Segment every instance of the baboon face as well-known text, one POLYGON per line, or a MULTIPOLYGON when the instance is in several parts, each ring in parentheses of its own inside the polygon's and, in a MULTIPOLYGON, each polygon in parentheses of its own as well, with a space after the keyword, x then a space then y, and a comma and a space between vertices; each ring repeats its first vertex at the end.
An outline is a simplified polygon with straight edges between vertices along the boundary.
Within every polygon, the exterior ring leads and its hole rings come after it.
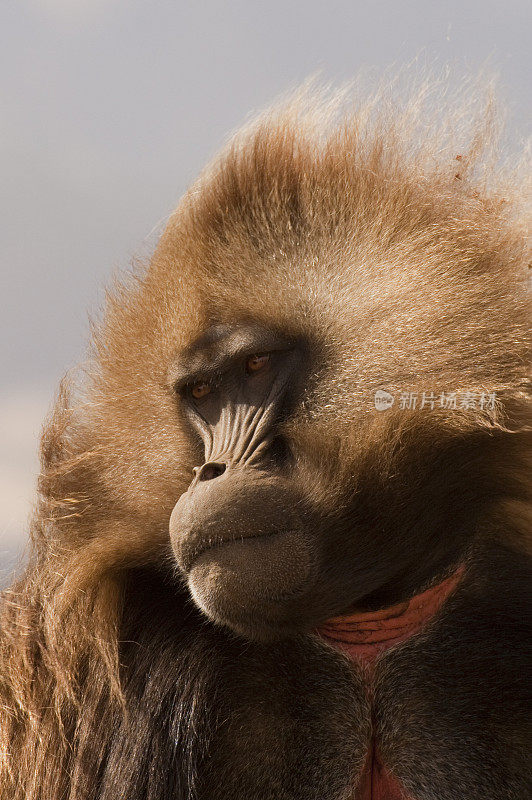
MULTIPOLYGON (((196 602, 211 618, 247 635, 265 638, 308 627, 335 612, 371 601, 396 584, 408 586, 408 574, 429 577, 438 560, 451 555, 456 544, 451 534, 444 538, 440 529, 450 497, 442 489, 440 466, 447 460, 452 469, 452 449, 440 444, 436 472, 430 469, 435 457, 420 443, 395 460, 402 479, 398 486, 397 474, 384 481, 378 460, 371 459, 372 439, 360 413, 350 425, 324 428, 301 420, 301 401, 321 357, 304 336, 290 336, 256 323, 212 325, 178 354, 169 372, 190 436, 200 441, 205 454, 193 471, 193 480, 174 506, 170 521, 170 535, 174 555, 196 602), (416 489, 402 486, 417 471, 425 497, 409 496, 416 489), (352 434, 370 440, 357 447, 352 434), (413 561, 420 557, 424 560, 425 573, 413 561), (349 441, 351 446, 344 453, 341 446, 349 441), (300 435, 307 426, 307 439, 300 435)), ((403 443, 417 434, 415 425, 402 431, 403 443)), ((461 501, 451 489, 457 508, 461 501)))
POLYGON ((456 554, 457 539, 443 529, 453 503, 455 526, 461 532, 461 500, 454 458, 459 459, 455 444, 442 440, 435 449, 432 438, 420 435, 415 416, 409 423, 351 409, 353 417, 343 422, 319 408, 325 394, 337 391, 338 375, 311 337, 248 320, 210 325, 177 353, 168 371, 183 424, 199 456, 189 488, 178 498, 170 518, 170 538, 175 559, 194 599, 209 617, 248 637, 267 639, 306 629, 337 612, 396 599, 445 566, 456 554), (394 440, 393 424, 401 431, 401 447, 388 455, 382 445, 394 440), (440 474, 447 462, 455 477, 440 474))

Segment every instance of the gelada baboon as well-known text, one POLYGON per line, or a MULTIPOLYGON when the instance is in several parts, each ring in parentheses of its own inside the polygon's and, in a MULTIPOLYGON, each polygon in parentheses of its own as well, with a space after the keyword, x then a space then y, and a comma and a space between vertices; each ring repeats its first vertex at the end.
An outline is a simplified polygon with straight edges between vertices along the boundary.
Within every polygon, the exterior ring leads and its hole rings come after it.
POLYGON ((42 440, 42 466, 29 567, 4 597, 1 646, 1 797, 6 800, 392 800, 523 800, 530 795, 530 673, 526 645, 530 632, 530 497, 526 460, 527 330, 526 272, 528 258, 522 172, 501 167, 492 145, 497 119, 488 102, 477 113, 468 100, 443 114, 444 91, 426 88, 403 101, 384 91, 354 104, 308 87, 245 126, 179 202, 148 267, 113 287, 94 337, 92 355, 78 388, 63 390, 42 440))

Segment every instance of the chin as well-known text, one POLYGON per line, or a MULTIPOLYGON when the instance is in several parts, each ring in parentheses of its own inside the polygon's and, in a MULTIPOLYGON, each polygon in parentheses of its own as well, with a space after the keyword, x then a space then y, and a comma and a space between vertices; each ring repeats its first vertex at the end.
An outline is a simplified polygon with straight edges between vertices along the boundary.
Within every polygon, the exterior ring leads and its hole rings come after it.
POLYGON ((305 627, 304 614, 305 599, 309 596, 315 571, 312 550, 300 532, 290 531, 226 542, 205 551, 195 560, 187 575, 188 586, 196 603, 212 621, 227 626, 237 633, 253 639, 269 639, 282 637, 305 627))

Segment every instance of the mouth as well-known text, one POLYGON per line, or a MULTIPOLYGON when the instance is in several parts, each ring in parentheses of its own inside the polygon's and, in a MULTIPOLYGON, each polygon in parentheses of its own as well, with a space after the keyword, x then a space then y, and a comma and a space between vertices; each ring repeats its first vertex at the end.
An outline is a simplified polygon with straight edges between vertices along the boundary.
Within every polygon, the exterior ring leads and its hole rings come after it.
POLYGON ((215 556, 217 552, 235 545, 247 545, 248 542, 269 539, 278 536, 281 532, 275 531, 268 534, 259 534, 247 536, 224 536, 220 534, 215 535, 206 539, 204 538, 196 543, 191 543, 181 555, 181 566, 185 573, 189 574, 196 565, 200 559, 207 560, 209 555, 215 556))

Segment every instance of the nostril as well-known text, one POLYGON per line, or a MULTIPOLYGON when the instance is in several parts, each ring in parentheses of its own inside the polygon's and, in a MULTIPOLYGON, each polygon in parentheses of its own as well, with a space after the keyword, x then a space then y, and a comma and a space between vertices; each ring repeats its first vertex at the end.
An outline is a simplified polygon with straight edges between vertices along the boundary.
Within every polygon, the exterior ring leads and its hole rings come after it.
POLYGON ((208 462, 199 469, 197 477, 199 481, 208 481, 218 477, 224 473, 226 469, 226 465, 222 463, 214 462, 208 462))

